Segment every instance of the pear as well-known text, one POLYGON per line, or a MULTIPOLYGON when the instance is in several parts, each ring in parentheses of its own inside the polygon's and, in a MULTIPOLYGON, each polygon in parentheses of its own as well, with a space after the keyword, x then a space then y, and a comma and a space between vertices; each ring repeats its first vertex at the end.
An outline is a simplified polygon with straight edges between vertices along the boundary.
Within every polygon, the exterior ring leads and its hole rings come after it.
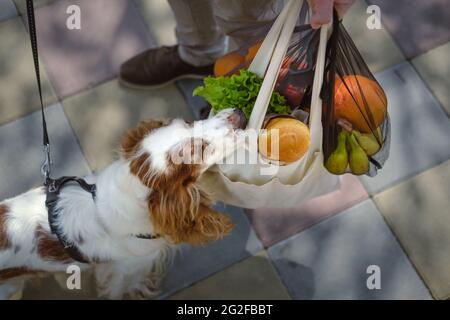
POLYGON ((378 152, 380 148, 380 144, 378 142, 376 138, 372 133, 364 134, 356 130, 353 130, 353 132, 359 145, 363 148, 367 155, 369 156, 373 155, 378 152))
POLYGON ((348 136, 347 141, 350 147, 349 158, 349 165, 351 170, 353 174, 358 175, 364 174, 364 173, 368 172, 369 168, 369 161, 368 157, 363 148, 359 145, 357 141, 354 132, 348 136))
POLYGON ((343 130, 338 134, 338 142, 337 147, 331 154, 327 160, 325 166, 329 172, 338 175, 345 173, 346 169, 348 165, 348 156, 346 148, 346 142, 348 135, 347 131, 343 130))

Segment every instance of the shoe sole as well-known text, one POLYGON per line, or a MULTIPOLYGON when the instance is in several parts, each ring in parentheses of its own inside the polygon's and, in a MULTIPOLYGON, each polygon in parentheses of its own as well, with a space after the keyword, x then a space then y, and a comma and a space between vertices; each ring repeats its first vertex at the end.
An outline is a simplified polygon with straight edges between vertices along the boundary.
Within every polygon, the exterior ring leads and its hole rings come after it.
POLYGON ((133 89, 144 90, 151 90, 160 88, 173 83, 179 80, 188 79, 202 79, 208 76, 209 75, 207 75, 186 74, 174 78, 163 83, 154 85, 142 85, 131 83, 125 80, 121 77, 119 75, 119 83, 126 87, 133 89))

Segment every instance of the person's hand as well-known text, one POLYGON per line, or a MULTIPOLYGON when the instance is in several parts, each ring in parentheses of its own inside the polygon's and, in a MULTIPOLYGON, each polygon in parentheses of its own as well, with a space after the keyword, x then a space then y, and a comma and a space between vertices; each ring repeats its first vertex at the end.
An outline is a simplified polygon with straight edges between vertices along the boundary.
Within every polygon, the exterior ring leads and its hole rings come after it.
POLYGON ((308 0, 308 2, 312 11, 311 24, 312 28, 316 29, 323 25, 328 23, 332 20, 333 12, 333 5, 336 10, 339 17, 342 18, 347 11, 351 6, 355 0, 308 0))

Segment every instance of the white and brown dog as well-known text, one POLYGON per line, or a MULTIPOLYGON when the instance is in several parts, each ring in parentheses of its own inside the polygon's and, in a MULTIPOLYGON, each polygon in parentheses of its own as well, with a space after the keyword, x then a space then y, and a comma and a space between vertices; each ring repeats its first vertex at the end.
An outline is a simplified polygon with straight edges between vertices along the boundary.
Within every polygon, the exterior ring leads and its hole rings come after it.
POLYGON ((197 178, 212 165, 235 150, 239 135, 244 124, 242 113, 227 108, 210 119, 189 124, 182 120, 141 122, 137 127, 127 132, 123 138, 121 157, 97 175, 85 177, 87 182, 96 184, 96 197, 74 185, 64 187, 59 195, 56 207, 58 228, 66 241, 74 244, 79 252, 89 263, 79 263, 74 260, 50 229, 45 201, 46 195, 43 187, 37 188, 11 199, 0 202, 0 295, 7 296, 21 289, 26 279, 39 273, 65 272, 68 265, 78 264, 82 271, 94 267, 95 275, 100 294, 110 298, 135 297, 148 297, 154 294, 163 275, 162 269, 171 255, 172 249, 178 243, 202 244, 222 237, 232 230, 232 222, 228 217, 211 209, 212 198, 198 185, 197 178), (185 161, 187 153, 190 161, 185 161))

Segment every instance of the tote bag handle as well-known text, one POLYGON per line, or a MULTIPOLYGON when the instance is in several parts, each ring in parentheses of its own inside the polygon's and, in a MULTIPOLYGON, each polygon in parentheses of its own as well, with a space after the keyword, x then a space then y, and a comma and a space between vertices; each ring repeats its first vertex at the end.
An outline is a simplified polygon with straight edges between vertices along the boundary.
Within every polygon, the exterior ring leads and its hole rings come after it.
POLYGON ((275 21, 248 70, 253 72, 264 79, 248 122, 247 129, 252 129, 259 130, 262 126, 277 78, 293 32, 304 0, 290 0, 285 6, 280 14, 275 21))

